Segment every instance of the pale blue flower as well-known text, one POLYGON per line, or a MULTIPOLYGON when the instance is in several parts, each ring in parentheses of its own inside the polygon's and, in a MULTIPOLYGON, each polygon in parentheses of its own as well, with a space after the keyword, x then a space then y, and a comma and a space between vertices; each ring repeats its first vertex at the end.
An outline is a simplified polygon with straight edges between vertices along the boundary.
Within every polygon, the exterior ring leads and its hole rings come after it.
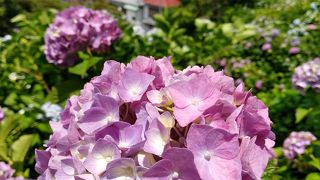
POLYGON ((46 117, 49 118, 54 121, 58 121, 60 117, 59 118, 60 114, 61 110, 62 112, 62 108, 60 106, 56 104, 52 104, 51 102, 48 102, 46 103, 41 106, 41 110, 44 111, 46 117))

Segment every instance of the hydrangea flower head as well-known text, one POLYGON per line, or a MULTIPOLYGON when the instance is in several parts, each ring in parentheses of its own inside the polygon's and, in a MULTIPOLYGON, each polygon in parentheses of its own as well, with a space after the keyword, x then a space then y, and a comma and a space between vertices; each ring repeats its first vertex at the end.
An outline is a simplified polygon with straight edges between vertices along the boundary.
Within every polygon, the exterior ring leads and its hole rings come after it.
POLYGON ((293 87, 303 93, 306 88, 310 87, 317 92, 320 92, 320 58, 317 58, 313 60, 305 63, 297 67, 296 67, 292 80, 293 87))
POLYGON ((268 51, 272 48, 270 43, 264 43, 262 47, 261 48, 262 51, 268 51))
POLYGON ((274 144, 275 136, 271 130, 271 121, 268 116, 268 108, 249 91, 245 91, 243 82, 236 86, 232 78, 224 75, 222 71, 215 71, 211 66, 201 67, 197 66, 189 67, 181 71, 174 70, 168 57, 156 60, 152 57, 139 56, 127 65, 112 61, 107 61, 100 76, 95 77, 84 87, 79 96, 72 96, 61 114, 61 120, 57 122, 50 122, 53 132, 44 150, 36 150, 36 170, 40 175, 39 179, 54 178, 87 179, 170 179, 203 180, 238 179, 244 178, 253 179, 259 179, 273 154, 271 149, 274 144))
POLYGON ((45 38, 45 52, 48 62, 63 67, 72 66, 78 58, 77 56, 77 52, 89 49, 94 52, 104 52, 109 49, 112 43, 120 37, 121 33, 116 21, 106 11, 89 9, 84 7, 71 7, 57 14, 53 22, 46 31, 45 38))
POLYGON ((271 32, 271 37, 273 38, 277 37, 280 33, 279 29, 272 29, 271 32))
POLYGON ((261 80, 257 80, 255 83, 255 88, 257 89, 261 89, 263 86, 263 81, 261 80))
POLYGON ((298 37, 293 37, 291 41, 291 46, 295 47, 299 46, 300 42, 300 38, 298 37))
POLYGON ((298 155, 300 155, 304 153, 305 147, 311 144, 311 142, 316 140, 316 138, 312 133, 308 132, 300 131, 302 132, 291 132, 289 136, 289 137, 286 138, 283 145, 283 151, 286 158, 290 160, 295 158, 298 155))
POLYGON ((291 47, 289 50, 289 54, 290 54, 294 55, 299 53, 299 51, 300 51, 298 47, 291 47))
POLYGON ((10 167, 10 165, 9 165, 4 162, 0 162, 0 179, 2 180, 12 177, 15 171, 15 170, 10 167))
POLYGON ((24 178, 20 176, 18 177, 13 177, 13 175, 15 172, 15 170, 11 168, 11 166, 2 161, 0 161, 0 180, 24 180, 24 178))

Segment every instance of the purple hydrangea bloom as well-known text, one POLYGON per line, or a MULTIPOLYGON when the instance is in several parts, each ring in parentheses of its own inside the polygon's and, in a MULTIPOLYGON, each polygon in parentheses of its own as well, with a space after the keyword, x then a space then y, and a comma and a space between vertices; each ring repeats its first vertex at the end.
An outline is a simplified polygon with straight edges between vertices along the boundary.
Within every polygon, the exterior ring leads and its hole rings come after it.
POLYGON ((4 119, 5 115, 3 110, 1 106, 0 107, 0 121, 4 119))
POLYGON ((271 49, 271 44, 270 43, 267 43, 263 44, 263 46, 261 48, 262 51, 267 51, 271 49))
POLYGON ((0 162, 0 180, 4 180, 8 179, 12 177, 15 171, 15 170, 10 167, 10 165, 9 165, 4 162, 0 162))
POLYGON ((303 93, 306 88, 310 87, 316 91, 316 92, 320 92, 320 58, 316 58, 313 60, 296 67, 292 80, 293 87, 303 93))
POLYGON ((70 179, 191 179, 218 180, 223 179, 260 179, 269 160, 273 155, 272 149, 274 142, 275 136, 271 130, 271 121, 268 116, 268 108, 249 91, 245 91, 244 83, 240 82, 236 85, 234 79, 224 75, 222 71, 215 71, 211 66, 201 67, 197 66, 189 67, 181 71, 174 70, 169 58, 165 57, 157 60, 152 57, 139 56, 127 65, 112 61, 105 62, 103 70, 100 76, 95 77, 84 87, 79 96, 72 96, 61 114, 61 120, 57 122, 50 122, 53 133, 48 142, 45 150, 36 150, 36 170, 40 175, 39 179, 65 178, 70 179))
POLYGON ((296 47, 300 44, 300 40, 299 37, 293 37, 291 41, 291 45, 294 47, 296 47))
POLYGON ((286 138, 283 145, 283 149, 284 155, 287 159, 291 160, 295 158, 298 155, 300 155, 304 153, 305 147, 311 144, 311 142, 316 140, 316 138, 313 134, 309 132, 302 131, 300 132, 291 132, 289 136, 289 137, 286 138))
POLYGON ((277 29, 272 29, 271 32, 271 37, 273 38, 277 37, 280 33, 281 32, 277 29))
POLYGON ((299 53, 299 51, 300 51, 298 47, 291 47, 289 50, 289 54, 290 54, 294 55, 299 53))
POLYGON ((72 66, 78 58, 77 56, 77 52, 89 49, 94 52, 103 52, 109 49, 112 43, 120 37, 121 31, 117 25, 117 21, 112 18, 112 16, 105 11, 99 10, 94 10, 83 7, 71 7, 57 14, 53 22, 46 31, 45 38, 45 52, 48 62, 63 67, 72 66))
POLYGON ((263 81, 261 80, 257 80, 255 83, 255 88, 260 89, 263 87, 263 81))
POLYGON ((15 172, 15 170, 11 168, 12 167, 4 162, 0 161, 0 180, 24 180, 24 178, 20 176, 18 177, 13 177, 13 175, 15 172))
POLYGON ((217 63, 220 67, 224 68, 227 64, 227 60, 224 58, 222 59, 217 61, 217 63))

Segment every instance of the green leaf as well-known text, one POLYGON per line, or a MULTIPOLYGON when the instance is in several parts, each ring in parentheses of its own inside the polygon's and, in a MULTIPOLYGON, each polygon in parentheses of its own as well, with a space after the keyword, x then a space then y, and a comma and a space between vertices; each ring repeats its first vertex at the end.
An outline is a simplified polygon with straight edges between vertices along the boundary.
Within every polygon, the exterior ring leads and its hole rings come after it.
POLYGON ((10 93, 8 97, 5 99, 4 104, 10 106, 15 105, 16 104, 16 100, 18 96, 17 95, 16 93, 10 93))
POLYGON ((16 16, 11 19, 11 22, 14 23, 21 21, 27 20, 26 19, 26 15, 22 14, 20 14, 16 16))
POLYGON ((225 23, 227 24, 223 24, 221 27, 224 34, 228 37, 232 37, 233 33, 233 27, 231 23, 225 23))
POLYGON ((39 20, 42 25, 45 25, 50 23, 51 19, 49 18, 47 13, 44 12, 43 11, 39 17, 39 20))
POLYGON ((164 16, 160 14, 155 14, 157 15, 153 15, 155 16, 153 17, 156 22, 157 26, 158 27, 164 31, 167 32, 169 32, 171 25, 164 16))
POLYGON ((181 38, 182 35, 183 37, 183 35, 186 31, 186 29, 180 28, 178 30, 177 28, 174 32, 173 30, 173 36, 179 38, 181 38))
POLYGON ((295 115, 296 119, 296 123, 298 123, 302 121, 312 110, 312 108, 307 109, 301 108, 297 108, 296 111, 295 115))
POLYGON ((320 170, 320 159, 316 158, 313 156, 311 156, 312 160, 308 163, 313 166, 319 170, 320 170))
POLYGON ((6 161, 9 161, 10 163, 10 158, 8 156, 8 149, 6 144, 2 143, 0 143, 0 159, 2 159, 6 161))
POLYGON ((88 70, 89 69, 96 64, 101 60, 103 59, 99 57, 91 57, 91 58, 87 56, 82 53, 79 53, 81 59, 82 57, 83 61, 83 62, 80 63, 73 67, 70 67, 68 70, 69 72, 74 74, 79 75, 82 77, 83 77, 87 74, 86 73, 88 70))
POLYGON ((279 157, 283 155, 282 147, 277 147, 273 148, 273 149, 277 157, 279 157))
POLYGON ((202 29, 206 27, 208 27, 208 29, 213 29, 215 27, 215 23, 208 19, 201 18, 197 18, 196 20, 195 18, 195 26, 200 29, 202 29))
POLYGON ((35 103, 31 96, 23 95, 20 97, 22 101, 26 104, 35 104, 35 103))
POLYGON ((319 180, 320 178, 320 173, 319 173, 313 172, 315 173, 309 173, 306 178, 306 180, 319 180))
POLYGON ((40 131, 44 133, 48 133, 48 134, 52 132, 52 131, 48 123, 39 123, 39 125, 38 123, 36 127, 40 130, 40 131))
POLYGON ((52 87, 50 92, 48 94, 46 98, 48 102, 49 101, 53 103, 58 103, 59 101, 58 91, 56 87, 52 87))
POLYGON ((78 53, 79 58, 83 60, 88 60, 92 57, 89 56, 91 55, 84 52, 80 51, 78 53))
POLYGON ((5 144, 5 142, 11 131, 17 127, 18 125, 18 121, 14 118, 11 117, 13 116, 9 116, 5 118, 0 124, 0 144, 5 144))
POLYGON ((241 40, 248 38, 255 35, 257 33, 253 30, 247 30, 243 31, 237 34, 236 38, 238 41, 241 40))
POLYGON ((12 160, 15 162, 23 162, 27 153, 32 145, 33 145, 33 141, 36 136, 37 135, 31 134, 27 134, 29 135, 24 135, 22 136, 12 144, 12 149, 13 153, 12 156, 12 160))

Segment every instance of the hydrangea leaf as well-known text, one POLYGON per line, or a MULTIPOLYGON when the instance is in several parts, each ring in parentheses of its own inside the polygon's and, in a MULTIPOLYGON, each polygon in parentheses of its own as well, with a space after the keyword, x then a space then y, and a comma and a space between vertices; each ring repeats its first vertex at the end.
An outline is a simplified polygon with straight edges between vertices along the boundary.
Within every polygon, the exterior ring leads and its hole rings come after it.
POLYGON ((12 144, 12 151, 13 149, 12 160, 15 162, 23 162, 27 153, 29 149, 34 143, 33 143, 36 136, 35 134, 27 134, 22 136, 12 144))
POLYGON ((295 115, 296 121, 294 122, 299 123, 312 111, 312 108, 307 109, 301 108, 297 108, 296 111, 295 115))
POLYGON ((74 66, 69 68, 68 70, 69 72, 74 74, 79 75, 83 78, 86 74, 86 73, 90 68, 96 64, 101 60, 102 60, 102 58, 94 57, 89 60, 90 59, 83 59, 83 62, 80 63, 74 66))
POLYGON ((306 180, 319 180, 320 178, 320 173, 317 173, 316 172, 308 174, 308 177, 307 175, 306 180))

